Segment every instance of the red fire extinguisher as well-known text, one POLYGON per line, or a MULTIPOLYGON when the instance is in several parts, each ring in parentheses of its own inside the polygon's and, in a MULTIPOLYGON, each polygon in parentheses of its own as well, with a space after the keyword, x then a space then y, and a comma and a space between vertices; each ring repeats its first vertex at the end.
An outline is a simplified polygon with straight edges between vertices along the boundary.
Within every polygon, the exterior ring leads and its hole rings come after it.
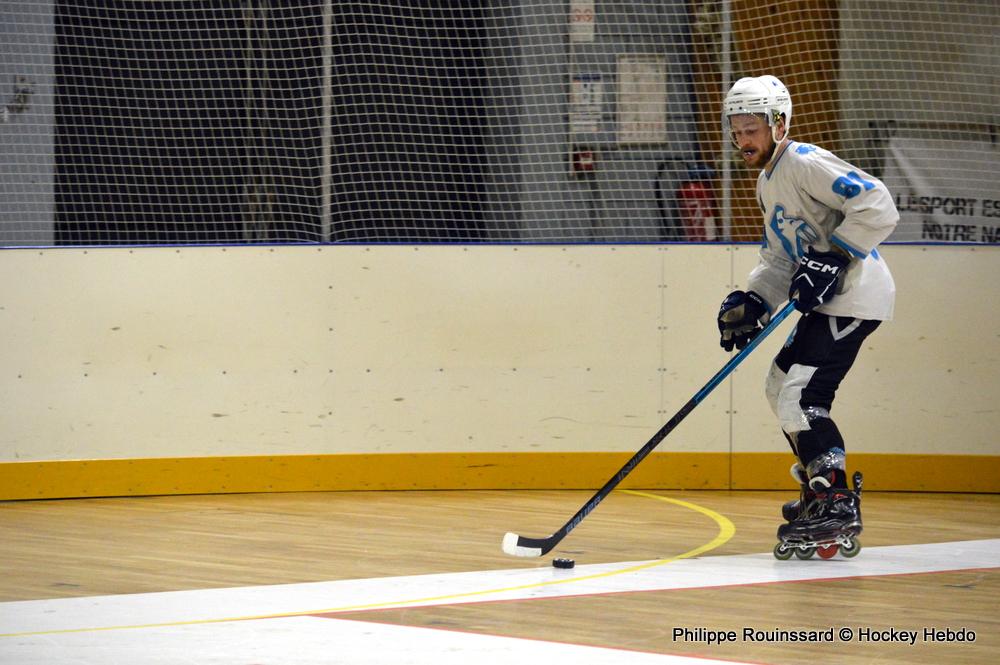
POLYGON ((719 239, 717 214, 714 195, 709 181, 700 179, 688 181, 679 186, 677 193, 678 203, 678 212, 683 234, 683 239, 691 241, 711 241, 719 239))

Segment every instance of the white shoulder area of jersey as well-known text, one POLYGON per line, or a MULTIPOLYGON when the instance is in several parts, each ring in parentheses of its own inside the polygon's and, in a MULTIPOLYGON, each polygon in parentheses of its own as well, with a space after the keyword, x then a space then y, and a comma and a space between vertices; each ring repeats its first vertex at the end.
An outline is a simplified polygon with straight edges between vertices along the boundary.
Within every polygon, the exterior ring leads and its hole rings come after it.
POLYGON ((793 142, 788 148, 782 158, 787 159, 792 167, 788 171, 796 182, 802 183, 817 178, 825 181, 833 171, 837 171, 849 166, 830 151, 813 144, 793 142))
POLYGON ((816 146, 792 140, 782 145, 770 163, 762 170, 760 180, 765 179, 770 180, 776 177, 780 180, 788 180, 797 181, 803 169, 807 168, 807 164, 813 161, 813 155, 823 150, 816 146))
POLYGON ((794 161, 812 161, 818 158, 828 158, 834 155, 824 148, 808 143, 793 141, 787 149, 788 157, 794 161))

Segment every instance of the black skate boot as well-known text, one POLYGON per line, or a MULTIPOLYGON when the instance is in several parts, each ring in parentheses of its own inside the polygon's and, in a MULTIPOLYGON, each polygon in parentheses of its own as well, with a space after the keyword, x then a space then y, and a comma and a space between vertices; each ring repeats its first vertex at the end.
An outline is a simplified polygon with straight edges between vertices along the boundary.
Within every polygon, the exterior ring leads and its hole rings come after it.
POLYGON ((785 561, 794 554, 801 559, 807 559, 817 552, 821 558, 828 559, 836 555, 838 551, 845 557, 854 557, 860 552, 861 546, 857 537, 863 530, 860 506, 861 501, 862 477, 861 472, 855 472, 853 479, 854 489, 823 487, 825 480, 817 483, 815 477, 811 482, 816 495, 799 517, 778 527, 778 543, 774 549, 774 557, 785 561))
POLYGON ((782 507, 782 515, 786 522, 791 522, 800 516, 803 511, 815 497, 816 494, 809 485, 807 475, 805 470, 798 461, 791 466, 790 471, 792 477, 800 486, 800 498, 784 503, 782 507))

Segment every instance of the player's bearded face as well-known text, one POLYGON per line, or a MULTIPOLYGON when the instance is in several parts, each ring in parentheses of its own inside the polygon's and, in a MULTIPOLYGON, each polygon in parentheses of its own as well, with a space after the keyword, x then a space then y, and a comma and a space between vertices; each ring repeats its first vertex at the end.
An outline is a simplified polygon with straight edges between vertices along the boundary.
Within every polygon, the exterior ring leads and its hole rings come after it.
POLYGON ((730 117, 730 130, 733 143, 737 146, 744 161, 750 168, 763 168, 771 158, 775 149, 775 144, 771 135, 771 129, 764 118, 756 115, 738 115, 730 117))

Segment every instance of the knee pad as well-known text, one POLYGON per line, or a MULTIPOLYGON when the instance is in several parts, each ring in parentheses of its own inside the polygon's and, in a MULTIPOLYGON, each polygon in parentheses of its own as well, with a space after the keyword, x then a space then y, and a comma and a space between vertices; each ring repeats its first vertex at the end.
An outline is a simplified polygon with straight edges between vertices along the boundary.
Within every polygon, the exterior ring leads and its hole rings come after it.
POLYGON ((778 403, 779 395, 786 378, 786 374, 773 361, 765 381, 765 394, 775 416, 779 417, 778 403))
POLYGON ((789 434, 811 429, 810 421, 823 414, 807 413, 808 408, 801 405, 802 392, 808 384, 817 368, 798 364, 793 364, 787 373, 774 373, 774 386, 770 375, 768 389, 769 400, 774 393, 772 406, 783 430, 789 434), (776 384, 780 378, 780 385, 776 384))

